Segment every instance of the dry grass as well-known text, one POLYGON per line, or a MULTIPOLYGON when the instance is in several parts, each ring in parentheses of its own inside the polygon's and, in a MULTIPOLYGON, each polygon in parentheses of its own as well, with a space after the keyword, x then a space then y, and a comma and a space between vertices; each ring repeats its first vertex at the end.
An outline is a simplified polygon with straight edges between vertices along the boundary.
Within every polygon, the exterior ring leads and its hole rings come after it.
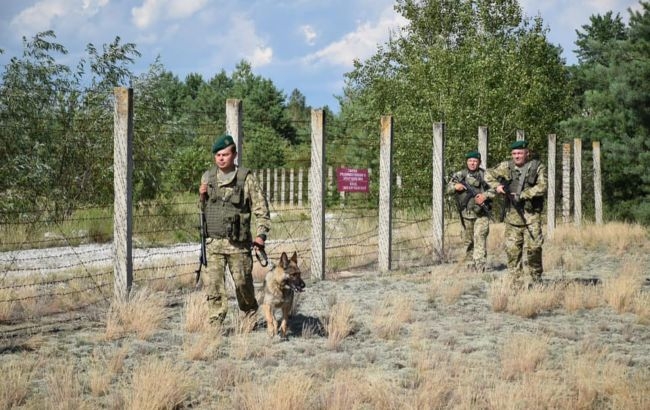
POLYGON ((343 340, 349 335, 353 328, 352 324, 353 308, 352 304, 348 302, 338 302, 331 307, 328 317, 324 320, 327 337, 327 341, 326 345, 328 349, 337 350, 340 346, 343 340))
POLYGON ((208 318, 209 318, 209 306, 207 302, 207 295, 203 292, 194 292, 188 294, 185 298, 184 321, 184 327, 185 331, 190 333, 205 332, 209 330, 210 326, 208 318))
POLYGON ((593 285, 585 286, 581 284, 572 283, 565 286, 562 305, 568 312, 575 312, 581 310, 595 309, 603 304, 602 287, 593 285))
POLYGON ((612 222, 601 226, 588 223, 579 228, 572 224, 560 225, 555 231, 551 243, 558 244, 565 248, 576 248, 591 250, 604 250, 615 255, 620 256, 631 250, 636 249, 639 245, 647 242, 647 229, 640 225, 612 222))
POLYGON ((223 331, 220 326, 215 326, 214 328, 202 333, 193 335, 193 334, 187 335, 185 342, 183 346, 184 356, 187 360, 201 360, 206 361, 215 357, 223 341, 223 331))
POLYGON ((637 372, 631 372, 629 367, 609 357, 610 353, 607 349, 588 347, 583 351, 577 352, 565 358, 565 367, 571 390, 574 394, 574 408, 608 408, 647 409, 650 402, 650 374, 647 369, 637 372))
POLYGON ((179 408, 188 397, 193 388, 191 381, 192 377, 186 369, 179 365, 175 365, 169 359, 158 359, 151 358, 136 369, 133 374, 130 386, 124 388, 125 408, 135 410, 145 410, 172 409, 179 408))
POLYGON ((250 382, 244 383, 235 387, 234 393, 233 408, 245 410, 268 409, 279 409, 294 410, 311 408, 310 403, 313 399, 313 379, 309 375, 298 372, 289 372, 291 373, 278 374, 275 380, 270 380, 263 384, 250 382))
POLYGON ((95 397, 104 396, 109 390, 113 375, 107 371, 107 364, 106 360, 95 352, 90 362, 88 373, 88 383, 91 395, 95 397))
POLYGON ((493 311, 496 312, 504 312, 508 307, 508 303, 509 299, 512 294, 512 282, 506 278, 501 278, 492 282, 488 291, 488 298, 493 311))
POLYGON ((387 298, 386 302, 383 303, 374 317, 372 323, 372 327, 375 333, 380 339, 391 340, 397 339, 401 331, 405 325, 413 321, 413 305, 412 300, 408 299, 408 295, 394 295, 387 298))
POLYGON ((618 276, 606 281, 603 286, 603 294, 607 304, 620 313, 634 311, 635 305, 635 301, 639 295, 643 282, 642 270, 638 263, 626 262, 623 266, 618 276))
POLYGON ((160 327, 166 316, 164 308, 165 300, 163 295, 159 293, 152 293, 146 287, 132 293, 128 301, 113 300, 109 309, 106 326, 105 338, 109 340, 119 338, 128 333, 135 333, 139 339, 146 339, 152 336, 160 327))
POLYGON ((526 290, 514 291, 508 296, 507 312, 526 318, 534 318, 542 312, 551 310, 559 306, 562 299, 562 295, 561 290, 554 286, 535 285, 531 288, 526 290))
POLYGON ((467 269, 460 264, 455 264, 451 270, 449 267, 440 266, 433 268, 431 274, 431 281, 429 291, 429 300, 432 302, 439 299, 446 305, 451 305, 457 301, 465 293, 470 290, 479 279, 477 275, 474 271, 467 269))
POLYGON ((13 294, 14 292, 10 289, 0 289, 0 323, 8 321, 13 317, 13 314, 16 304, 15 300, 17 299, 13 294))
POLYGON ((46 384, 45 407, 49 409, 77 409, 84 408, 83 391, 80 380, 78 376, 78 372, 71 363, 60 362, 53 365, 46 376, 46 384))
POLYGON ((547 338, 536 335, 527 335, 519 334, 511 337, 505 344, 501 353, 501 374, 504 379, 511 380, 521 377, 525 374, 534 372, 547 356, 547 352, 549 348, 549 343, 547 338))
MULTIPOLYGON (((171 295, 144 290, 134 293, 128 305, 112 304, 105 328, 96 329, 97 321, 83 322, 73 331, 58 328, 18 340, 6 338, 0 364, 6 382, 0 383, 0 408, 98 408, 121 409, 211 408, 364 409, 634 409, 650 409, 650 294, 644 281, 648 274, 640 268, 649 264, 645 242, 629 247, 630 238, 605 238, 626 233, 605 227, 590 233, 614 245, 613 253, 627 248, 625 257, 609 255, 608 250, 577 233, 565 234, 566 245, 554 239, 545 245, 545 266, 549 250, 580 261, 572 266, 567 259, 559 268, 546 268, 545 285, 523 290, 512 288, 500 263, 502 256, 490 254, 492 269, 483 278, 456 265, 444 264, 413 271, 348 275, 309 284, 289 325, 294 331, 287 340, 269 340, 264 329, 254 327, 254 320, 240 316, 230 287, 229 316, 222 328, 208 328, 204 299, 198 291, 184 296, 184 304, 177 304, 180 293, 170 284, 171 295), (600 278, 601 284, 587 286, 576 280, 586 275, 600 278)), ((497 223, 490 233, 491 249, 502 252, 497 223)), ((34 304, 33 312, 46 311, 51 302, 28 301, 34 304)), ((2 324, 4 330, 15 324, 2 324)))
POLYGON ((0 371, 4 380, 0 384, 0 409, 9 409, 16 408, 24 404, 30 392, 30 384, 34 376, 34 371, 36 364, 32 359, 26 356, 20 356, 15 358, 4 361, 0 366, 0 371))

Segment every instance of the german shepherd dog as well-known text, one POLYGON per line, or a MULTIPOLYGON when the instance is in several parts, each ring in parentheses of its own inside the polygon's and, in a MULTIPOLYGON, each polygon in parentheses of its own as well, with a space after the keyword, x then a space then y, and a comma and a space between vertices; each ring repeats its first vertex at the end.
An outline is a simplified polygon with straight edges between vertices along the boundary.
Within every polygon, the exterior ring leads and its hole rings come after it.
POLYGON ((263 286, 263 291, 260 303, 262 306, 267 324, 267 330, 269 337, 273 338, 278 332, 278 322, 275 317, 275 310, 281 309, 282 313, 282 320, 280 326, 281 334, 282 338, 286 338, 287 328, 287 321, 290 315, 293 305, 294 293, 303 291, 305 287, 305 283, 301 277, 301 271, 297 263, 297 254, 295 251, 290 259, 284 251, 279 259, 279 265, 275 266, 266 274, 263 286))

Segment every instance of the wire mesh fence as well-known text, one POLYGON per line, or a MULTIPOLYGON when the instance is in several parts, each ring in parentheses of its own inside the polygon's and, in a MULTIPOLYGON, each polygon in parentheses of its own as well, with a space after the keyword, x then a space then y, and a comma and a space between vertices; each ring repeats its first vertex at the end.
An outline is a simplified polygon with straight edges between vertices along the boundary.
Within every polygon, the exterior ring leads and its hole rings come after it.
MULTIPOLYGON (((112 204, 112 128, 110 124, 111 96, 96 96, 95 122, 72 121, 26 127, 21 133, 52 133, 50 145, 71 144, 69 151, 59 150, 62 156, 56 162, 31 164, 45 168, 52 189, 37 188, 31 197, 16 193, 21 185, 4 185, 0 210, 0 323, 7 329, 30 329, 39 319, 48 318, 49 324, 72 318, 74 313, 87 316, 91 309, 109 306, 114 293, 114 266, 116 255, 114 247, 115 214, 112 204), (58 174, 50 170, 59 166, 58 174)), ((216 113, 205 111, 194 112, 190 120, 178 121, 164 117, 164 107, 140 103, 136 97, 135 109, 133 163, 133 284, 172 292, 193 290, 199 261, 198 198, 197 191, 201 173, 210 166, 209 142, 222 133, 226 120, 216 113), (180 151, 173 148, 176 142, 193 140, 199 146, 185 143, 180 151), (150 123, 145 120, 161 114, 163 119, 150 123)), ((339 135, 325 158, 327 173, 324 196, 325 278, 349 270, 377 271, 380 243, 379 140, 377 133, 339 135), (336 168, 367 170, 369 181, 368 192, 339 192, 335 182, 336 168)), ((309 275, 312 264, 312 235, 311 200, 316 194, 310 185, 310 160, 293 160, 294 167, 265 167, 252 170, 266 197, 271 212, 272 230, 266 247, 270 260, 278 260, 282 252, 297 252, 302 270, 309 275)), ((432 186, 415 186, 408 176, 415 165, 424 175, 432 175, 431 154, 417 158, 396 158, 390 184, 393 191, 391 213, 391 269, 402 269, 430 265, 451 259, 450 253, 436 254, 432 233, 432 186)), ((444 199, 444 241, 447 249, 453 249, 460 236, 460 226, 452 202, 444 199)), ((15 168, 15 181, 31 180, 34 169, 25 164, 15 168)), ((396 126, 394 143, 399 146, 402 136, 413 131, 396 126)), ((254 271, 259 277, 265 268, 256 261, 254 271)), ((590 167, 585 165, 585 181, 589 181, 590 167)), ((248 129, 251 134, 264 130, 248 129)), ((249 148, 244 140, 243 152, 249 148)))

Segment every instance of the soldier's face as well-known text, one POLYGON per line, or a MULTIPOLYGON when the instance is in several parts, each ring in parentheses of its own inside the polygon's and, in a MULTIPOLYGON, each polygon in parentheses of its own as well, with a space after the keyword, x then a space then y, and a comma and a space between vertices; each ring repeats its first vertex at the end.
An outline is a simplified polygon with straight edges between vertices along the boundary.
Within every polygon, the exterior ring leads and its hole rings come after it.
POLYGON ((480 160, 476 158, 468 158, 466 163, 467 165, 468 170, 473 172, 477 170, 480 164, 480 160))
POLYGON ((528 150, 526 149, 512 149, 511 154, 513 161, 516 166, 521 166, 525 164, 526 163, 528 150))
POLYGON ((234 144, 216 152, 215 157, 215 162, 218 167, 221 171, 228 172, 234 169, 234 163, 236 156, 234 144))

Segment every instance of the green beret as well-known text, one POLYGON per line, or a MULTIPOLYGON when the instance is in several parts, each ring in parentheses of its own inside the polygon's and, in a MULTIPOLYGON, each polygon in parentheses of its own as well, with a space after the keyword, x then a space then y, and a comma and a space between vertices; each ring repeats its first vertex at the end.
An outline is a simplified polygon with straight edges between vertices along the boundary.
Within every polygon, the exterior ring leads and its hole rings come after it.
POLYGON ((466 159, 472 158, 481 159, 481 154, 477 151, 470 151, 472 152, 468 152, 465 156, 466 159))
POLYGON ((523 149, 527 148, 528 144, 528 142, 524 140, 520 140, 513 142, 510 147, 512 149, 510 150, 519 149, 523 149))
POLYGON ((234 144, 234 140, 233 140, 232 136, 225 134, 221 136, 215 141, 215 142, 212 147, 212 153, 215 154, 219 151, 229 146, 234 144))

